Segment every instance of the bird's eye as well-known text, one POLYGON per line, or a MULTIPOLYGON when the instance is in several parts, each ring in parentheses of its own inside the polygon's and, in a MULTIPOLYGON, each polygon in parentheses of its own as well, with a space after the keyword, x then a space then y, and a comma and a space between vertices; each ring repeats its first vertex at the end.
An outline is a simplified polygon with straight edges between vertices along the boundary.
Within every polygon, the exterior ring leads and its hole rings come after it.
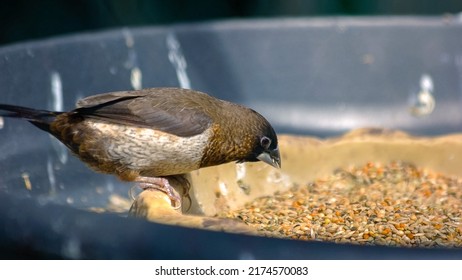
POLYGON ((269 137, 263 136, 260 141, 261 145, 264 149, 268 149, 271 144, 271 139, 267 138, 269 137))

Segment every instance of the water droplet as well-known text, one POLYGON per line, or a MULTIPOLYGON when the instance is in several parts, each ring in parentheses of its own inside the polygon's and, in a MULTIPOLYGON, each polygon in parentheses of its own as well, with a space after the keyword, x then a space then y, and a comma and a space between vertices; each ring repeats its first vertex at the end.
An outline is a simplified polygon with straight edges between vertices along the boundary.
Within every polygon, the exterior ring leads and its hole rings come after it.
POLYGON ((52 93, 51 99, 52 103, 51 106, 51 110, 58 111, 62 111, 63 109, 63 101, 62 82, 61 77, 59 73, 55 71, 52 71, 50 76, 51 82, 51 95, 52 93))
MULTIPOLYGON (((59 112, 63 111, 64 107, 62 84, 61 76, 57 71, 52 71, 50 76, 51 88, 51 97, 50 99, 51 103, 49 104, 50 110, 59 112)), ((59 160, 62 164, 66 164, 68 157, 68 152, 66 148, 56 139, 50 135, 51 142, 54 150, 59 160)))
POLYGON ((133 89, 138 90, 142 89, 142 74, 141 70, 137 67, 133 67, 131 71, 131 78, 130 78, 133 89))
POLYGON ((168 56, 169 60, 175 69, 180 87, 190 89, 191 85, 190 80, 186 72, 187 64, 186 60, 182 52, 180 44, 174 33, 169 33, 166 38, 166 42, 168 50, 168 56))
POLYGON ((421 89, 417 93, 413 93, 410 98, 410 105, 411 103, 410 110, 411 114, 415 116, 425 116, 431 114, 434 110, 436 102, 433 95, 434 85, 433 81, 430 75, 424 74, 421 78, 419 84, 421 89))
POLYGON ((52 194, 56 193, 56 178, 54 172, 52 159, 49 157, 47 161, 47 173, 49 181, 50 187, 50 194, 52 194))

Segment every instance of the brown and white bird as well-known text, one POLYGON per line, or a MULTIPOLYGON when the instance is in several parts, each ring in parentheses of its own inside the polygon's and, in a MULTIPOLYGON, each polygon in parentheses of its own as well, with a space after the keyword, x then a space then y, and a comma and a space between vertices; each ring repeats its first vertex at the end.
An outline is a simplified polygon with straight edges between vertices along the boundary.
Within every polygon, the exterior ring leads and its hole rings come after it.
POLYGON ((94 170, 103 173, 114 174, 122 180, 139 182, 141 187, 145 189, 153 188, 165 192, 176 206, 181 203, 181 199, 165 177, 182 174, 204 167, 217 165, 229 162, 262 161, 280 169, 281 164, 276 133, 268 121, 258 113, 253 110, 240 105, 218 99, 197 91, 177 88, 151 88, 137 91, 124 91, 100 94, 88 97, 78 101, 76 109, 68 112, 54 112, 4 104, 0 104, 0 110, 7 111, 0 114, 5 117, 23 118, 39 128, 50 133, 64 144, 79 158, 94 170))

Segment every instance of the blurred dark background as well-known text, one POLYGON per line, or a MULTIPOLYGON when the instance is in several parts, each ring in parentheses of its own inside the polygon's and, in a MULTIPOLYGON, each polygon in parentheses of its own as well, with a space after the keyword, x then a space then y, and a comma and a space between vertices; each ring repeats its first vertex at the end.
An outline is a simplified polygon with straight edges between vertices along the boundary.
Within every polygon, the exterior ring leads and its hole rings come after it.
POLYGON ((462 11, 462 0, 444 0, 440 1, 428 0, 188 0, 92 0, 70 0, 62 1, 44 0, 40 1, 20 0, 5 0, 0 2, 0 45, 82 31, 88 31, 123 26, 153 25, 237 18, 297 17, 304 16, 343 16, 402 15, 433 15, 456 14, 462 11))

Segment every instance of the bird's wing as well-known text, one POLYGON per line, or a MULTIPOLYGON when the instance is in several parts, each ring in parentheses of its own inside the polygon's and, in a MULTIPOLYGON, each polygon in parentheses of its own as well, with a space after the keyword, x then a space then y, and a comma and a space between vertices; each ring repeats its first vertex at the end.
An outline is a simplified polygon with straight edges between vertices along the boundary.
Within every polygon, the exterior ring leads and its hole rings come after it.
POLYGON ((212 121, 211 117, 207 115, 198 99, 205 98, 204 94, 197 95, 195 92, 175 89, 150 89, 150 90, 118 92, 97 95, 85 98, 79 101, 74 112, 86 118, 101 119, 110 122, 151 128, 179 136, 186 137, 197 135, 201 133, 211 125, 212 121))

